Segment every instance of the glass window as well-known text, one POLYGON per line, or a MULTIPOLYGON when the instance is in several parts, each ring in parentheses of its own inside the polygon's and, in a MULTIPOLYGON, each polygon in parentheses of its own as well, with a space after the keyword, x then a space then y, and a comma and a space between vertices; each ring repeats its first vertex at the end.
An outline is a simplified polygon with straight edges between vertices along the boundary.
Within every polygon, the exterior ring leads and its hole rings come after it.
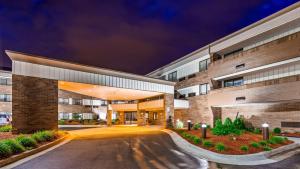
POLYGON ((199 91, 200 95, 204 95, 208 93, 209 89, 209 84, 205 83, 207 84, 200 84, 200 93, 199 91))
POLYGON ((191 97, 196 96, 196 93, 194 92, 192 93, 188 93, 188 97, 191 97))
POLYGON ((177 81, 177 71, 173 72, 168 74, 168 80, 171 81, 177 81))
POLYGON ((69 104, 69 99, 65 98, 67 99, 63 98, 59 98, 58 100, 59 104, 69 104))
POLYGON ((243 77, 239 77, 241 78, 238 78, 227 80, 224 81, 224 87, 239 86, 244 84, 244 80, 243 77))
POLYGON ((157 112, 153 112, 153 119, 156 120, 158 119, 158 113, 157 112))
POLYGON ((12 95, 10 94, 0 94, 0 102, 11 102, 12 100, 12 95))
POLYGON ((10 78, 0 78, 0 85, 12 85, 12 79, 10 78))
POLYGON ((201 72, 207 70, 208 66, 209 62, 210 64, 210 59, 205 59, 207 60, 200 61, 199 64, 199 72, 201 72))
POLYGON ((73 104, 76 105, 82 105, 82 100, 80 99, 73 99, 73 104))

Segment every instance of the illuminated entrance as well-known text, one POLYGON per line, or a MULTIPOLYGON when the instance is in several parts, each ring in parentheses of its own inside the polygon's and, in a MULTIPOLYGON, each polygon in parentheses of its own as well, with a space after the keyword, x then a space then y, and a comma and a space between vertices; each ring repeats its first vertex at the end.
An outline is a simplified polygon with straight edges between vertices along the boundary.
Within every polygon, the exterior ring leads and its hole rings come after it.
POLYGON ((148 125, 152 113, 156 113, 155 117, 157 117, 155 123, 166 127, 167 118, 171 118, 174 122, 174 82, 150 78, 143 76, 127 73, 94 67, 61 61, 10 51, 5 51, 12 61, 13 100, 12 100, 13 132, 18 132, 27 133, 45 129, 48 130, 57 129, 58 125, 58 90, 64 90, 101 99, 107 102, 106 111, 107 125, 112 125, 112 116, 113 112, 117 112, 121 124, 127 123, 129 115, 124 114, 128 112, 136 112, 135 116, 132 113, 130 122, 134 122, 135 118, 138 125, 148 125))

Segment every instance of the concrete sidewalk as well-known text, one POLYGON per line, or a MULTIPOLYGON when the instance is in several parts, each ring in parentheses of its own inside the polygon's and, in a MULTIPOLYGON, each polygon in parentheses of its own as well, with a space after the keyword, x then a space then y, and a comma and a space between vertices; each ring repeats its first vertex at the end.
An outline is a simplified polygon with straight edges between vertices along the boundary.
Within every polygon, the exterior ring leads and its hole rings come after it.
POLYGON ((269 151, 246 155, 226 155, 213 152, 199 147, 192 144, 191 144, 176 133, 170 130, 165 129, 164 132, 168 133, 176 145, 184 151, 197 157, 208 160, 209 161, 218 163, 234 165, 258 165, 274 163, 279 161, 281 160, 275 159, 270 158, 275 155, 300 148, 300 139, 298 138, 288 138, 293 141, 295 143, 285 146, 269 151))

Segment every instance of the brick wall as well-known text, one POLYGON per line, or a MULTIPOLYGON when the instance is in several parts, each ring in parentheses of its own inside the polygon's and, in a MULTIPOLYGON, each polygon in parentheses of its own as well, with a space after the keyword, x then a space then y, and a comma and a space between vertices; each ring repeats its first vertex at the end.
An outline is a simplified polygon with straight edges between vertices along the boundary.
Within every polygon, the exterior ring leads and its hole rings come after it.
POLYGON ((56 80, 52 80, 39 78, 22 76, 18 75, 12 75, 13 87, 12 85, 13 100, 12 107, 13 119, 12 123, 13 127, 13 132, 18 133, 29 133, 40 130, 50 130, 57 129, 58 125, 58 83, 56 80))

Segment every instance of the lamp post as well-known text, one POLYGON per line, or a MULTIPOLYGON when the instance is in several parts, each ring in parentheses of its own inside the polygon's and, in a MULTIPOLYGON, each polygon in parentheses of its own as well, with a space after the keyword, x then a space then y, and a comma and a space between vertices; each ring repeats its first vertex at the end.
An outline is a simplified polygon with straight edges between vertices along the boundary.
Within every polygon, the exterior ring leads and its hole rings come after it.
POLYGON ((262 128, 263 128, 262 132, 263 136, 263 140, 269 140, 269 124, 265 123, 263 125, 262 123, 262 128))
POLYGON ((188 124, 188 129, 190 132, 191 128, 191 120, 187 120, 188 124))
POLYGON ((201 126, 202 130, 201 129, 202 134, 202 138, 204 138, 205 140, 206 136, 206 131, 207 125, 206 124, 202 124, 201 126))

